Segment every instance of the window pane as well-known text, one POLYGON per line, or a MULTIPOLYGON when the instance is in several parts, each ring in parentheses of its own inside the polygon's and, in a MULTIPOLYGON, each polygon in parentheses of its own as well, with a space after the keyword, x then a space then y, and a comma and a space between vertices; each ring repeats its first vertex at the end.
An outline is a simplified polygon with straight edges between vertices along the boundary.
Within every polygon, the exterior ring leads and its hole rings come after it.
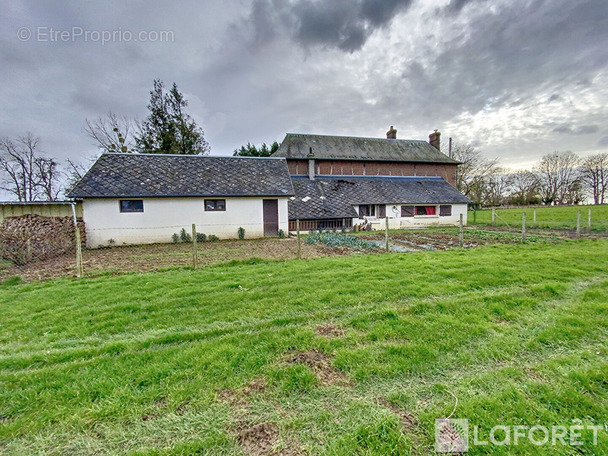
POLYGON ((440 208, 440 216, 451 216, 452 214, 452 205, 441 205, 440 208))
POLYGON ((379 218, 383 218, 386 217, 386 205, 379 205, 378 208, 378 216, 379 218))
POLYGON ((205 211, 225 211, 226 209, 226 200, 222 199, 223 200, 205 200, 205 211))
POLYGON ((427 206, 425 207, 426 213, 426 215, 436 215, 436 206, 427 206))
POLYGON ((414 215, 414 206, 401 206, 401 217, 413 217, 414 215))
POLYGON ((120 208, 120 212, 143 212, 143 200, 120 200, 119 202, 120 208))
POLYGON ((368 212, 368 206, 364 205, 360 205, 359 208, 359 215, 360 217, 364 217, 369 215, 368 212))

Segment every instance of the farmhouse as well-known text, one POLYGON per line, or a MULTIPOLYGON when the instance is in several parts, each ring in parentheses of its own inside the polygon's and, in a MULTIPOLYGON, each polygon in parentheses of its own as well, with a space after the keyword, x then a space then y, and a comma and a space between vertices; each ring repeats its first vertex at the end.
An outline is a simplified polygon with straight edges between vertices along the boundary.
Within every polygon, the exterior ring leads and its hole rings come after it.
POLYGON ((457 161, 440 152, 440 133, 436 131, 429 136, 429 142, 418 140, 401 140, 396 138, 397 131, 391 126, 386 139, 298 134, 288 134, 273 157, 284 157, 287 161, 295 193, 289 203, 289 229, 294 230, 298 219, 302 230, 352 228, 355 224, 371 229, 384 228, 388 216, 389 228, 402 228, 457 224, 461 214, 466 224, 467 206, 471 201, 455 189, 457 161))
POLYGON ((170 242, 173 234, 183 229, 191 233, 191 224, 196 224, 197 232, 224 238, 237 238, 239 228, 244 228, 246 237, 276 236, 279 230, 288 231, 288 199, 294 192, 285 159, 151 154, 103 154, 69 193, 70 198, 82 199, 82 208, 86 229, 88 247, 97 247, 102 245, 170 242))

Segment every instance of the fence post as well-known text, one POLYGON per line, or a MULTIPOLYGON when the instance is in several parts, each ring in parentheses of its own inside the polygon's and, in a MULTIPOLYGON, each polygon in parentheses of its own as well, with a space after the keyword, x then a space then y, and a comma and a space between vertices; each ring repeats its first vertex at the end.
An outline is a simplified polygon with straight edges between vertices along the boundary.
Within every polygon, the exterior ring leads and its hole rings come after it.
POLYGON ((589 209, 588 212, 588 229, 590 233, 591 230, 591 209, 589 209))
POLYGON ((581 233, 581 212, 579 209, 577 212, 577 218, 576 233, 576 237, 579 238, 581 233))
POLYGON ((491 219, 491 225, 494 226, 495 226, 495 208, 492 208, 491 219))
POLYGON ((192 250, 193 256, 193 265, 194 269, 198 269, 198 263, 197 244, 197 240, 196 225, 192 223, 192 244, 193 252, 192 250))
POLYGON ((301 259, 301 245, 300 226, 300 221, 298 218, 296 221, 297 241, 297 258, 300 259, 301 259))
POLYGON ((526 212, 522 213, 522 243, 525 243, 526 241, 526 212))
POLYGON ((536 212, 536 208, 534 208, 533 213, 533 225, 535 228, 537 223, 536 212))
POLYGON ((476 218, 476 209, 473 209, 474 223, 475 224, 477 223, 476 218))
POLYGON ((459 219, 459 246, 462 248, 464 245, 463 232, 463 215, 461 212, 459 219))
POLYGON ((387 215, 385 218, 385 248, 386 252, 389 252, 389 218, 387 215))
POLYGON ((76 253, 76 273, 77 277, 82 277, 83 275, 82 252, 82 248, 80 231, 78 225, 75 207, 75 203, 72 203, 71 206, 72 210, 73 220, 75 231, 76 253))

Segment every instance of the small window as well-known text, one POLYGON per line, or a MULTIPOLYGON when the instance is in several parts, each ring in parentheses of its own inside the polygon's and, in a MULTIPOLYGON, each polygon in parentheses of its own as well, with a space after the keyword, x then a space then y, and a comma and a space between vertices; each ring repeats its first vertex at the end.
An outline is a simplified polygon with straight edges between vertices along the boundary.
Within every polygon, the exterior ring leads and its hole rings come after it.
POLYGON ((452 205, 440 205, 440 211, 439 215, 442 216, 451 216, 452 214, 452 205))
POLYGON ((360 205, 359 208, 359 217, 375 217, 375 205, 360 205))
POLYGON ((415 206, 415 215, 418 216, 423 216, 436 215, 436 206, 415 206))
POLYGON ((120 212, 123 213, 144 212, 143 200, 120 200, 119 202, 120 212))
POLYGON ((205 202, 205 211, 225 211, 226 209, 226 200, 224 199, 206 199, 205 202))
POLYGON ((401 206, 401 217, 413 217, 414 215, 414 206, 401 206))

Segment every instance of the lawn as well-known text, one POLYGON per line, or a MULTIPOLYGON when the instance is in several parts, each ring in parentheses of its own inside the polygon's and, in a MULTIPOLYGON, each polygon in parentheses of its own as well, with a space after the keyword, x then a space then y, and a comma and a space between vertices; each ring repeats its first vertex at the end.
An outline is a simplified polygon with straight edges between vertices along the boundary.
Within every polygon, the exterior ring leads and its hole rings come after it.
MULTIPOLYGON (((469 249, 381 255, 356 255, 305 260, 236 262, 201 269, 24 283, 14 280, 0 284, 0 454, 21 455, 388 455, 433 454, 435 418, 465 418, 479 429, 479 438, 486 441, 491 427, 498 425, 573 425, 604 425, 608 420, 608 239, 515 245, 492 245, 469 249)), ((592 431, 582 430, 583 446, 555 445, 535 446, 523 438, 517 446, 472 446, 468 454, 522 455, 535 454, 608 454, 608 434, 601 429, 594 447, 592 431)))
MULTIPOLYGON (((581 228, 584 229, 588 226, 588 219, 589 211, 591 211, 592 231, 604 231, 608 230, 608 205, 596 205, 594 206, 583 206, 529 207, 506 209, 499 208, 495 211, 497 216, 495 221, 496 225, 501 226, 521 227, 522 221, 522 213, 526 213, 526 218, 527 226, 531 227, 563 229, 575 229, 577 221, 577 212, 581 210, 581 228), (533 221, 534 210, 536 210, 536 226, 533 221)), ((468 223, 472 224, 487 225, 491 224, 491 209, 469 211, 468 216, 468 223)))

